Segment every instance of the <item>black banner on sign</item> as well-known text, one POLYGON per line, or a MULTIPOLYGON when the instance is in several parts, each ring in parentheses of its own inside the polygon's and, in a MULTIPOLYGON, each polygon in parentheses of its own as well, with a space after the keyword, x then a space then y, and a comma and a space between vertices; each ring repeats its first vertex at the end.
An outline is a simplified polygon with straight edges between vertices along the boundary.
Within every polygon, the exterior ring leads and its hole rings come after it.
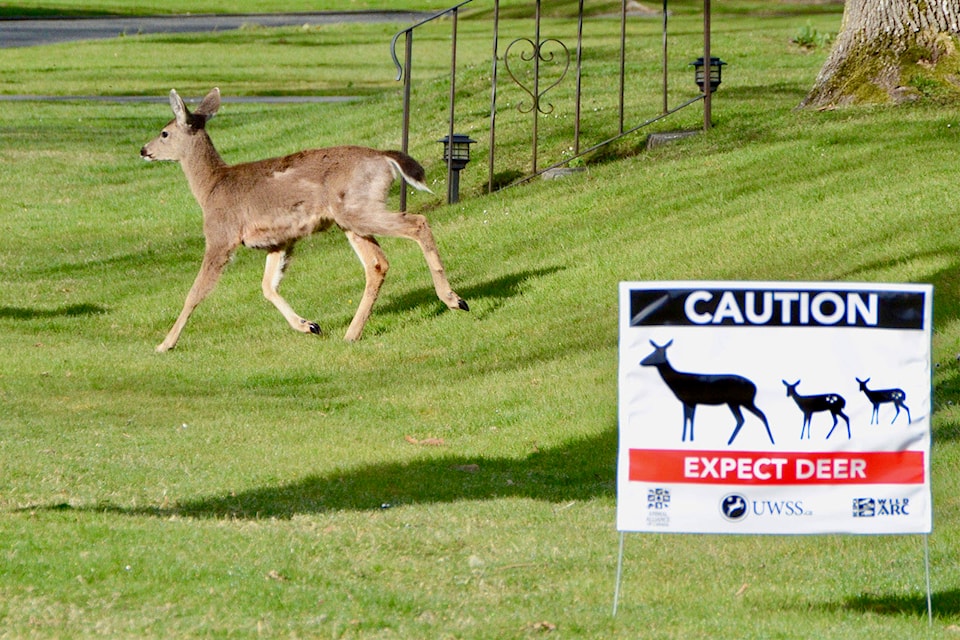
POLYGON ((700 326, 841 327, 924 330, 925 293, 863 288, 828 290, 751 288, 738 288, 699 288, 635 289, 630 292, 630 326, 700 326))

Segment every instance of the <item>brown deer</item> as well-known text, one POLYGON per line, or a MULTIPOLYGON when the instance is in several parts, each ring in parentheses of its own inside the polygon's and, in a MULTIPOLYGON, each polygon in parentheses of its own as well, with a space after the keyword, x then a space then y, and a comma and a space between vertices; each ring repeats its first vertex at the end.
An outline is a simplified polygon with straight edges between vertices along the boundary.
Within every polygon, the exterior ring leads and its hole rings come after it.
POLYGON ((162 352, 173 349, 192 311, 211 292, 234 251, 240 245, 268 251, 262 283, 263 296, 279 309, 293 329, 305 333, 321 334, 319 324, 299 317, 277 291, 291 251, 297 240, 335 225, 341 228, 363 264, 367 283, 361 300, 344 340, 359 341, 389 266, 375 235, 403 237, 416 241, 425 256, 438 297, 451 309, 468 310, 468 304, 450 288, 427 219, 421 215, 388 211, 385 204, 389 188, 398 176, 416 189, 431 191, 424 183, 425 171, 419 163, 405 153, 350 146, 305 150, 288 156, 228 166, 220 157, 204 127, 220 108, 220 90, 214 87, 191 114, 175 90, 170 91, 170 104, 175 116, 155 139, 143 146, 140 153, 143 159, 179 161, 192 191, 203 212, 203 227, 206 245, 200 270, 187 296, 182 311, 157 351, 162 352))

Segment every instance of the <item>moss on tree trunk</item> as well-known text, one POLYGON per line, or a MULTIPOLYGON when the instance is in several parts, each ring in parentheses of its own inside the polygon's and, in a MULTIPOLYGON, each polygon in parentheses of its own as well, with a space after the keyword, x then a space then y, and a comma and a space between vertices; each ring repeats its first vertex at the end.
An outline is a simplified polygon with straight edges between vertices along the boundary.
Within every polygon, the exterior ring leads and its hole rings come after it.
POLYGON ((840 31, 829 56, 819 74, 814 87, 801 105, 817 107, 863 103, 899 102, 925 96, 947 96, 960 97, 960 50, 956 44, 960 32, 960 0, 847 0, 840 31))

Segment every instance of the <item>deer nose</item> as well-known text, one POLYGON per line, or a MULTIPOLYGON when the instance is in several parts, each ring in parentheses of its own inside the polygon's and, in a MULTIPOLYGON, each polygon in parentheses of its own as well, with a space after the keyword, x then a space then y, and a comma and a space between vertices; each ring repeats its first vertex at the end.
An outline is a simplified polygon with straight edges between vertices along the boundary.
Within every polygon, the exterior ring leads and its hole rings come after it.
POLYGON ((153 159, 148 151, 146 146, 143 146, 140 151, 140 154, 142 158, 147 159, 153 159))

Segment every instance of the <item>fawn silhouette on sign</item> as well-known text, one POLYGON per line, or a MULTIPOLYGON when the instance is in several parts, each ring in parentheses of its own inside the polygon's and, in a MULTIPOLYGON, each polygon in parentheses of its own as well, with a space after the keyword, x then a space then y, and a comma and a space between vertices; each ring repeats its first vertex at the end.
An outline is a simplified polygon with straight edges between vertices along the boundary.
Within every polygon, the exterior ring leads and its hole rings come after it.
POLYGON ((770 442, 774 445, 774 439, 765 415, 754 403, 757 390, 755 384, 742 376, 730 374, 703 374, 680 372, 673 369, 667 358, 666 349, 672 345, 672 340, 661 346, 651 340, 650 344, 656 349, 640 362, 641 366, 655 366, 663 380, 683 406, 684 420, 682 441, 687 441, 688 425, 690 442, 694 441, 694 416, 697 404, 716 405, 727 404, 736 419, 736 426, 727 444, 731 445, 745 422, 741 407, 746 409, 761 419, 766 429, 770 442))
POLYGON ((827 436, 828 440, 838 424, 838 416, 845 420, 849 439, 851 438, 850 423, 849 417, 842 412, 846 402, 843 397, 835 393, 805 396, 797 393, 796 389, 801 380, 791 384, 785 380, 781 381, 786 387, 786 396, 792 397, 803 413, 804 419, 800 439, 810 438, 810 426, 813 413, 825 411, 830 411, 833 417, 833 426, 827 436))
POLYGON ((868 389, 866 385, 870 379, 869 377, 864 380, 856 379, 859 384, 859 389, 866 394, 873 406, 870 424, 879 423, 878 413, 880 404, 889 403, 893 403, 896 409, 896 413, 891 423, 892 425, 899 415, 901 408, 906 411, 908 419, 908 425, 912 420, 909 409, 905 404, 906 393, 902 389, 896 388, 890 389, 874 390, 868 389))

